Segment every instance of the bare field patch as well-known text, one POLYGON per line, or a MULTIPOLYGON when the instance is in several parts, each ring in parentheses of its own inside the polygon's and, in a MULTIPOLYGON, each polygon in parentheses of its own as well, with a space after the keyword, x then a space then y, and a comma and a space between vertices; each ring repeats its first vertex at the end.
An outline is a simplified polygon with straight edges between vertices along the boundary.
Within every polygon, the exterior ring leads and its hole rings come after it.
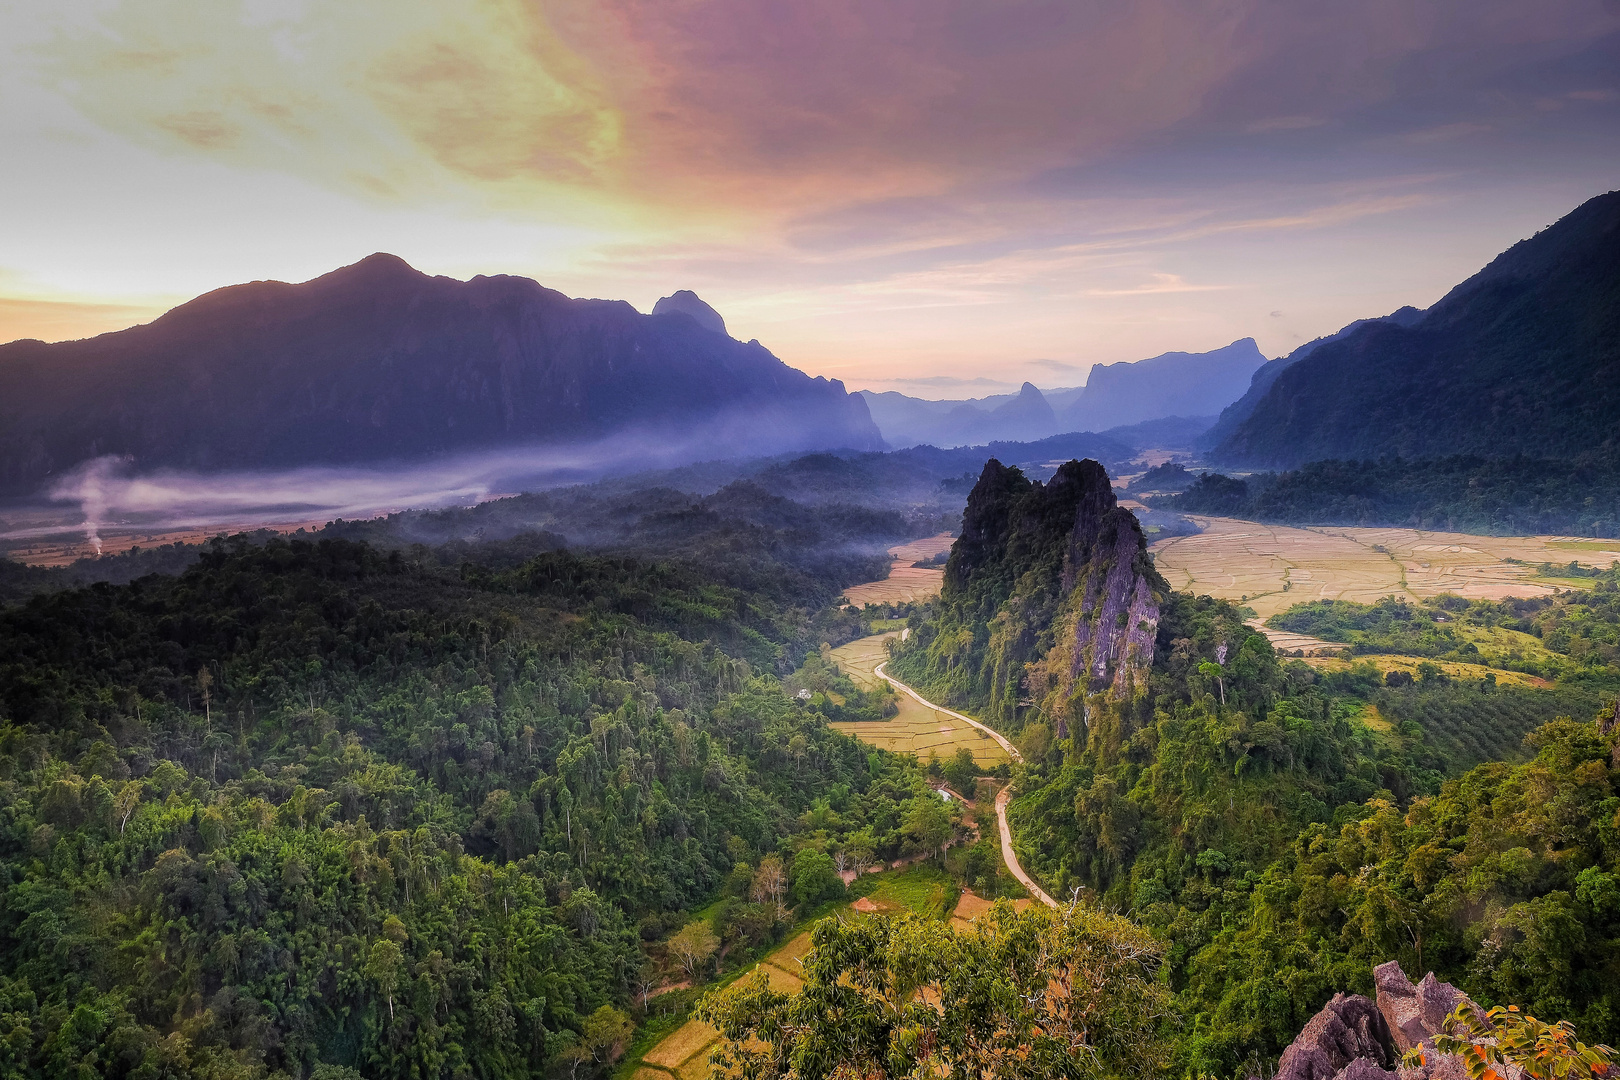
POLYGON ((177 543, 199 545, 217 537, 261 530, 290 534, 303 530, 314 533, 325 526, 327 518, 272 524, 229 524, 162 531, 132 530, 104 527, 99 531, 100 549, 86 537, 82 527, 51 536, 0 543, 0 555, 15 561, 38 567, 64 567, 82 558, 92 558, 100 554, 121 554, 135 547, 150 548, 177 543))
MULTIPOLYGON (((770 961, 760 964, 756 970, 764 973, 768 987, 773 991, 783 993, 795 993, 802 989, 804 983, 803 979, 775 963, 776 958, 774 954, 770 961)), ((785 963, 795 963, 790 960, 785 963)))
POLYGON ((647 1064, 675 1070, 719 1040, 719 1032, 709 1024, 694 1019, 688 1021, 644 1056, 643 1061, 647 1064))
POLYGON ((808 954, 812 947, 810 932, 804 931, 786 943, 769 957, 770 962, 790 972, 796 971, 801 960, 808 954))
POLYGON ((831 651, 830 657, 844 673, 859 687, 866 692, 876 689, 884 683, 875 673, 875 668, 888 659, 887 642, 899 636, 899 631, 891 630, 852 641, 831 651))
POLYGON ((897 604, 929 599, 940 591, 944 572, 939 569, 914 567, 912 563, 928 560, 950 549, 955 540, 947 532, 891 548, 889 552, 893 561, 888 579, 855 585, 845 590, 844 596, 850 604, 858 608, 871 604, 897 604))
POLYGON ((706 1080, 713 1075, 714 1071, 708 1060, 710 1049, 706 1047, 705 1052, 692 1058, 677 1074, 680 1080, 706 1080))
MULTIPOLYGON (((1329 526, 1304 528, 1262 524, 1237 519, 1194 517, 1205 531, 1195 536, 1165 539, 1151 546, 1157 567, 1175 589, 1244 603, 1256 612, 1256 624, 1299 603, 1330 598, 1369 604, 1391 594, 1417 600, 1449 592, 1475 600, 1543 595, 1566 583, 1538 577, 1536 564, 1576 561, 1586 566, 1606 567, 1620 556, 1613 541, 1598 544, 1575 537, 1488 537, 1407 529, 1378 529, 1329 526)), ((1280 649, 1336 648, 1333 644, 1257 625, 1280 649)))

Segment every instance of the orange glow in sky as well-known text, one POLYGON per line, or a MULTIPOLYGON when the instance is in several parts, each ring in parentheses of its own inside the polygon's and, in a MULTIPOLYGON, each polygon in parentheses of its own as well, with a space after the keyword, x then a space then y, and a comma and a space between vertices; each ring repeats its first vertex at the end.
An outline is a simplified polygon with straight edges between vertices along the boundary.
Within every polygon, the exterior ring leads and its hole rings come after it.
POLYGON ((659 295, 691 287, 720 310, 737 336, 758 338, 791 364, 859 386, 950 396, 962 387, 1077 385, 1090 365, 1255 337, 1270 356, 1359 318, 1432 302, 1496 253, 1615 183, 1620 170, 1620 9, 1595 0, 1456 4, 1418 0, 1033 2, 644 0, 341 0, 24 0, 0 11, 0 338, 71 338, 123 327, 216 286, 257 279, 303 280, 385 249, 434 274, 522 273, 569 294, 626 298, 645 312, 659 295))

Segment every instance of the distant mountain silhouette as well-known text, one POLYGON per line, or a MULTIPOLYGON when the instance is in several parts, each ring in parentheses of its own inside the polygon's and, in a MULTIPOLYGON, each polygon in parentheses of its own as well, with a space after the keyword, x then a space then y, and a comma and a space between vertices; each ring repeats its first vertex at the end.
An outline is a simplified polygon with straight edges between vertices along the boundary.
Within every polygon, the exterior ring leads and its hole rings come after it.
POLYGON ((1101 434, 1119 441, 1138 450, 1153 449, 1194 452, 1201 437, 1215 421, 1215 416, 1189 417, 1173 417, 1160 418, 1107 430, 1101 434))
POLYGON ((1566 458, 1601 449, 1620 449, 1615 420, 1620 416, 1620 191, 1596 197, 1531 239, 1516 244, 1417 318, 1402 314, 1348 328, 1280 371, 1246 417, 1227 426, 1211 457, 1223 463, 1264 467, 1286 467, 1321 459, 1424 458, 1463 453, 1498 457, 1519 454, 1566 458))
POLYGON ((21 494, 97 455, 129 455, 138 468, 238 469, 411 460, 444 453, 574 443, 634 432, 708 456, 824 448, 881 449, 884 445, 863 401, 836 383, 791 369, 758 343, 727 338, 720 317, 688 291, 664 299, 659 315, 642 315, 622 301, 575 300, 521 277, 495 276, 462 281, 422 274, 392 255, 379 254, 300 285, 263 281, 214 290, 147 324, 86 340, 53 344, 27 340, 0 346, 0 493, 21 494))
POLYGON ((1244 338, 1227 346, 1204 353, 1173 352, 1140 361, 1092 366, 1083 391, 1058 418, 1062 430, 1102 431, 1171 416, 1191 417, 1215 415, 1243 394, 1254 372, 1267 362, 1252 338, 1244 338))
POLYGON ((937 401, 914 398, 894 392, 861 391, 884 438, 893 446, 931 445, 945 447, 980 445, 995 441, 1034 441, 1063 431, 1046 397, 1031 383, 1025 382, 1018 393, 978 399, 937 401))
POLYGON ((722 335, 727 335, 726 325, 719 313, 690 290, 680 290, 657 301, 652 310, 652 315, 681 314, 689 316, 703 328, 722 335))

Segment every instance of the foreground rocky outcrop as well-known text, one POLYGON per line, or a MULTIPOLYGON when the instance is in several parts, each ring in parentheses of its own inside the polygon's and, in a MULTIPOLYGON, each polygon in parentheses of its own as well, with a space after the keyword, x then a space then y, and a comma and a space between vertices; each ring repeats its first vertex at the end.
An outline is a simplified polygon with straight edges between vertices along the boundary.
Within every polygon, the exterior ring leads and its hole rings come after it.
MULTIPOLYGON (((1434 1041, 1449 1013, 1468 997, 1452 985, 1438 980, 1430 971, 1415 985, 1395 960, 1374 968, 1376 1001, 1361 995, 1336 995, 1305 1027, 1281 1057, 1275 1080, 1465 1080, 1469 1075, 1461 1058, 1437 1052, 1434 1041), (1423 1064, 1411 1067, 1401 1062, 1406 1051, 1423 1047, 1423 1064)), ((1522 1071, 1510 1066, 1502 1080, 1521 1080, 1522 1071)))

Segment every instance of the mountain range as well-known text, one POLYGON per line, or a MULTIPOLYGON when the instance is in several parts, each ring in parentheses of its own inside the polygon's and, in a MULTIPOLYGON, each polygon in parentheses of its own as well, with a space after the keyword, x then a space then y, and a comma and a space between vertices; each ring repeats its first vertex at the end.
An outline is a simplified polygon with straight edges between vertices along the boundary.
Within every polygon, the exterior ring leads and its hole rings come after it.
POLYGON ((895 447, 927 444, 945 447, 975 445, 998 440, 1029 441, 1064 432, 1105 432, 1173 418, 1176 438, 1187 438, 1187 429, 1203 430, 1251 385, 1251 375, 1267 362, 1251 337, 1205 353, 1170 352, 1141 361, 1092 366, 1085 386, 1043 391, 1026 381, 1015 394, 960 400, 927 400, 893 392, 861 391, 884 438, 895 447))
POLYGON ((1321 459, 1426 458, 1457 454, 1569 458, 1618 448, 1614 419, 1620 416, 1620 191, 1593 198, 1532 238, 1516 244, 1425 311, 1406 308, 1390 316, 1352 325, 1256 372, 1249 393, 1229 408, 1206 437, 1216 462, 1247 467, 1289 467, 1321 459))
POLYGON ((822 448, 881 449, 884 443, 861 398, 785 364, 756 341, 739 342, 726 335, 722 318, 690 291, 664 298, 650 316, 621 301, 571 299, 526 278, 502 275, 462 281, 423 274, 393 255, 379 254, 302 284, 261 281, 211 291, 145 325, 84 340, 49 344, 31 339, 0 346, 0 494, 26 494, 88 460, 108 455, 129 458, 140 469, 224 470, 409 461, 439 455, 587 443, 612 438, 643 437, 663 461, 822 448))
POLYGON ((1104 430, 1172 416, 1214 416, 1245 393, 1255 372, 1267 362, 1253 338, 1244 338, 1223 347, 1203 353, 1169 352, 1145 360, 1092 366, 1084 388, 1060 418, 1066 430, 1104 430))

